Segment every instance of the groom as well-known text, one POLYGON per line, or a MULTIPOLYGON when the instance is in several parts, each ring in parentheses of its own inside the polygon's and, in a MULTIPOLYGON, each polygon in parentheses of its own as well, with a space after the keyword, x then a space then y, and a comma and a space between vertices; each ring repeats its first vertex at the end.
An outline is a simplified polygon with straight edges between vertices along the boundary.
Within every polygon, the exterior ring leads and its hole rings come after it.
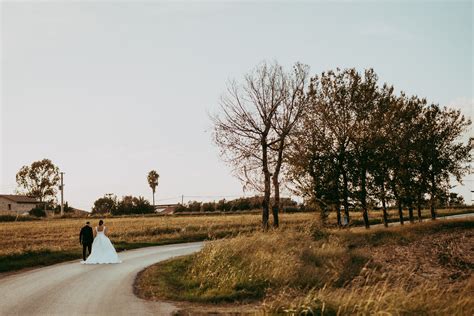
POLYGON ((81 229, 80 234, 80 242, 83 247, 83 259, 85 262, 86 258, 86 249, 88 250, 88 254, 90 255, 93 241, 94 237, 93 236, 93 231, 91 227, 90 226, 90 222, 86 222, 86 225, 81 229))

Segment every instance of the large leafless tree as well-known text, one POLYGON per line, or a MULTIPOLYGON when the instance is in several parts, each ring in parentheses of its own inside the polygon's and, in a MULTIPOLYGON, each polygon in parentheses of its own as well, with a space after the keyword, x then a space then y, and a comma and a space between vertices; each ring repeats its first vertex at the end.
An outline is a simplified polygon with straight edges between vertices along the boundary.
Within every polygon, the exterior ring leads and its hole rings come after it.
POLYGON ((272 122, 272 127, 277 137, 277 142, 271 147, 274 153, 274 159, 272 179, 274 190, 274 202, 272 210, 274 221, 274 227, 279 227, 279 214, 281 206, 280 201, 280 176, 282 168, 286 158, 286 154, 289 142, 296 129, 295 126, 302 116, 308 103, 305 93, 306 84, 308 79, 308 67, 299 63, 293 67, 293 72, 288 75, 285 80, 286 86, 285 92, 286 96, 283 100, 281 106, 278 107, 272 122))
POLYGON ((279 177, 283 162, 287 138, 303 110, 304 88, 307 75, 307 67, 297 63, 292 72, 286 73, 278 63, 262 63, 245 76, 242 84, 232 80, 228 85, 226 93, 221 97, 220 106, 220 112, 212 117, 214 124, 214 139, 220 150, 222 157, 233 167, 234 173, 246 186, 263 193, 262 225, 265 230, 269 227, 269 218, 271 187, 272 181, 275 189, 274 226, 278 227, 278 221, 280 181, 279 177))

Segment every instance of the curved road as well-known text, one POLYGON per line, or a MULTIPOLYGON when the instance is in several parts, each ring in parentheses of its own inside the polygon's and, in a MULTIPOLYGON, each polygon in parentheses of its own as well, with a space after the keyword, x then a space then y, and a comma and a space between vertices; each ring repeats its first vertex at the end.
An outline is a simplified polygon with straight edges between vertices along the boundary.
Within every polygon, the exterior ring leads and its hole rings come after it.
POLYGON ((133 294, 133 283, 137 273, 146 267, 155 263, 169 258, 193 253, 201 249, 203 242, 151 247, 132 250, 118 253, 123 263, 111 265, 81 265, 79 260, 33 270, 0 278, 0 315, 169 315, 177 308, 173 305, 165 302, 152 302, 139 299, 133 294))

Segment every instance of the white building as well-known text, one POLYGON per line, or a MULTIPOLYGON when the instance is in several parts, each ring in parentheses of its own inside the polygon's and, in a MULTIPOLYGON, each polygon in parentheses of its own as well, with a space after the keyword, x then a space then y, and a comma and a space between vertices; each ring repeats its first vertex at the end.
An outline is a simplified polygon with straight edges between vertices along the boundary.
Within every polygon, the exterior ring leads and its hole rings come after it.
POLYGON ((27 213, 38 205, 39 201, 34 198, 22 195, 0 195, 0 215, 11 214, 17 215, 27 213))

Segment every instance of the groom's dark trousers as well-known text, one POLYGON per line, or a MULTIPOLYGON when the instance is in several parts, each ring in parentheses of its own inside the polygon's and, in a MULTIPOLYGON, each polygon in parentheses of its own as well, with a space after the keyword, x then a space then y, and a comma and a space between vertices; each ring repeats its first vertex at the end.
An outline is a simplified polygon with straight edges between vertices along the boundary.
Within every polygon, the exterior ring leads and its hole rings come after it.
POLYGON ((90 244, 83 244, 83 260, 85 261, 87 257, 86 256, 86 250, 88 250, 88 255, 90 255, 92 246, 92 243, 88 243, 90 244))
POLYGON ((83 247, 83 259, 85 262, 86 258, 86 250, 88 250, 88 254, 90 255, 92 246, 93 238, 94 240, 93 234, 93 230, 88 224, 81 229, 79 238, 81 243, 83 247))

